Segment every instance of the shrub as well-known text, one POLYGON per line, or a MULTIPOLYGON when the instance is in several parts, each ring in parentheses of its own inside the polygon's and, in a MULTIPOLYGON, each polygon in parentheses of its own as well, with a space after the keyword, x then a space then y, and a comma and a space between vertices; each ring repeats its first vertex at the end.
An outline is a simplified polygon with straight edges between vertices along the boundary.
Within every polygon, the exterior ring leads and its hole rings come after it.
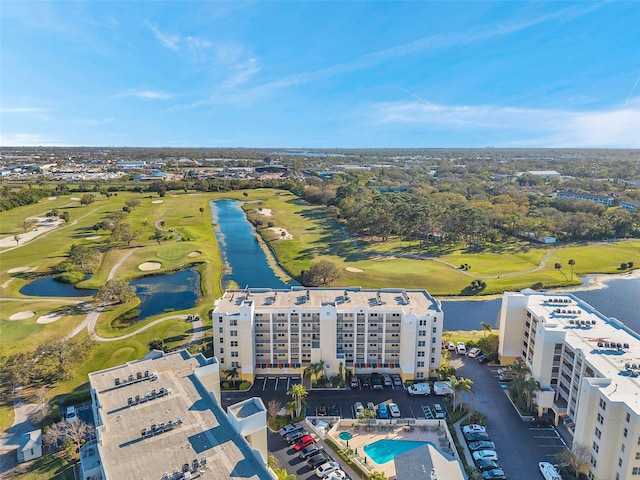
POLYGON ((620 266, 620 270, 626 270, 628 268, 628 264, 626 263, 621 263, 620 266))
POLYGON ((54 277, 54 280, 63 283, 71 284, 75 284, 85 279, 85 275, 83 272, 75 271, 66 271, 54 277))
POLYGON ((249 390, 251 387, 251 383, 247 381, 244 381, 239 385, 238 389, 242 391, 247 390, 249 390))

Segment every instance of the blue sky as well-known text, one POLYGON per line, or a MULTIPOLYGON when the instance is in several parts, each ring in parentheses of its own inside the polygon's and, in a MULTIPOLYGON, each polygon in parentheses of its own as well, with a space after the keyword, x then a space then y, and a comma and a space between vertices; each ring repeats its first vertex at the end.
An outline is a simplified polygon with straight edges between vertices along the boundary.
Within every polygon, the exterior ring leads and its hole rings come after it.
POLYGON ((603 147, 640 148, 640 2, 397 2, 295 2, 121 2, 25 1, 2 1, 0 8, 0 145, 172 146, 187 147, 603 147))

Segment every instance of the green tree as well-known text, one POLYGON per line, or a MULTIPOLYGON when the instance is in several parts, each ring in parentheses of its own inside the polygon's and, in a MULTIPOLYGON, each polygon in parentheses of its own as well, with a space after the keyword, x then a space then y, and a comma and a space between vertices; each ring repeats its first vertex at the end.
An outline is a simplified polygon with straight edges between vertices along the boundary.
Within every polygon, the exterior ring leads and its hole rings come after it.
POLYGON ((20 236, 19 234, 15 234, 17 235, 13 235, 15 236, 13 237, 17 244, 18 246, 20 241, 20 236))
POLYGON ((86 273, 90 273, 98 266, 99 260, 99 256, 96 250, 83 245, 73 244, 70 248, 68 256, 70 261, 78 270, 86 273))
POLYGON ((573 279, 574 271, 574 267, 575 263, 576 263, 574 259, 569 259, 568 262, 571 268, 571 280, 573 279))
POLYGON ((318 287, 319 286, 328 285, 333 281, 340 277, 340 272, 334 263, 326 260, 322 260, 312 266, 308 271, 303 271, 301 275, 302 279, 302 283, 306 286, 318 287))
POLYGON ((226 380, 231 380, 234 386, 236 385, 236 380, 238 376, 240 367, 236 367, 234 366, 223 370, 223 375, 224 373, 226 380))
POLYGON ((165 237, 163 232, 159 229, 156 228, 153 235, 152 234, 151 239, 156 240, 159 245, 163 239, 164 240, 165 237))
POLYGON ((204 207, 200 207, 199 210, 199 211, 201 214, 202 215, 205 209, 204 207))
POLYGON ((481 325, 484 331, 484 337, 486 337, 487 333, 491 334, 492 330, 492 325, 486 322, 480 322, 481 325))
POLYGON ((24 230, 24 232, 26 232, 30 230, 36 223, 36 221, 32 219, 25 219, 20 222, 19 222, 18 226, 24 230))
POLYGON ((462 395, 467 392, 473 394, 472 385, 473 385, 473 381, 467 378, 462 377, 458 378, 452 375, 448 378, 451 383, 453 392, 453 403, 452 407, 455 412, 457 406, 462 410, 462 395), (460 402, 457 401, 460 395, 460 402))
POLYGON ((94 195, 89 193, 86 193, 81 196, 80 203, 82 205, 89 205, 95 201, 95 197, 94 195))
POLYGON ((566 280, 568 280, 565 274, 562 270, 562 265, 560 262, 556 262, 554 265, 554 268, 559 271, 561 272, 565 279, 566 280))
POLYGON ((312 363, 307 367, 306 367, 304 371, 305 375, 310 375, 313 379, 317 380, 317 379, 320 374, 320 373, 324 371, 324 365, 323 360, 319 362, 312 363))
POLYGON ((295 418, 300 417, 305 400, 304 400, 308 393, 305 388, 302 384, 294 384, 290 390, 285 393, 291 397, 295 405, 295 418))
POLYGON ((150 351, 154 350, 167 351, 167 349, 165 345, 163 340, 159 338, 154 338, 148 342, 148 347, 150 351))
POLYGON ((125 281, 118 279, 113 279, 106 282, 94 297, 95 301, 99 303, 112 304, 121 304, 130 300, 135 296, 135 292, 134 288, 129 286, 125 281))
POLYGON ((70 216, 69 212, 65 211, 60 216, 60 217, 65 223, 69 223, 70 217, 70 216))
POLYGON ((134 198, 130 198, 132 199, 127 199, 125 202, 125 206, 132 210, 136 210, 134 209, 141 204, 140 199, 134 198))
POLYGON ((587 466, 591 458, 591 454, 590 447, 575 441, 572 446, 571 450, 567 449, 561 450, 563 451, 555 456, 559 463, 568 465, 575 475, 587 466))
POLYGON ((385 474, 380 472, 374 472, 376 471, 369 473, 369 477, 368 475, 369 480, 387 480, 387 478, 385 474))

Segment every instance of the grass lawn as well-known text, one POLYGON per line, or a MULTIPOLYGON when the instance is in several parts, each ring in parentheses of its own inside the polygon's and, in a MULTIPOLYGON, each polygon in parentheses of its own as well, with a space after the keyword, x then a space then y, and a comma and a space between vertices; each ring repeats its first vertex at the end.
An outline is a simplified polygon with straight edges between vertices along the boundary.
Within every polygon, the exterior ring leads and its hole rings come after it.
POLYGON ((3 478, 8 479, 33 480, 74 480, 73 466, 58 455, 46 455, 35 460, 20 465, 11 471, 4 474, 3 478))

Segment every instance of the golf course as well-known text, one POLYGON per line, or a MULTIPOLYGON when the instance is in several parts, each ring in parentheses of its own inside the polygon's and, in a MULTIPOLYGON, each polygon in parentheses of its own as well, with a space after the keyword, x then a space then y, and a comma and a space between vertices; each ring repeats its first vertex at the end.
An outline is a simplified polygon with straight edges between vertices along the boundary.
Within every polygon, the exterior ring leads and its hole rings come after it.
MULTIPOLYGON (((90 339, 90 353, 78 362, 66 380, 47 385, 49 398, 86 394, 88 373, 142 357, 152 339, 161 339, 169 349, 188 344, 193 351, 200 351, 212 332, 208 312, 223 290, 223 266, 210 211, 210 201, 233 198, 242 202, 248 219, 257 227, 259 239, 273 266, 296 277, 322 259, 333 263, 340 275, 331 286, 391 287, 422 288, 437 296, 486 295, 526 288, 562 287, 581 284, 579 277, 589 273, 618 274, 622 263, 640 260, 640 239, 577 245, 543 245, 515 239, 509 244, 493 245, 477 253, 450 245, 431 247, 393 237, 384 242, 375 239, 350 238, 343 227, 327 214, 327 207, 310 205, 289 192, 270 188, 218 193, 167 192, 166 196, 126 191, 108 196, 98 194, 89 204, 82 204, 78 195, 51 197, 0 213, 0 339, 0 353, 2 365, 14 354, 34 351, 37 345, 62 339, 90 339), (92 296, 80 297, 25 296, 19 290, 34 280, 53 273, 56 267, 66 261, 73 245, 86 247, 98 255, 97 266, 90 276, 77 282, 76 287, 99 290, 109 279, 127 282, 142 276, 178 271, 194 265, 200 277, 200 297, 195 307, 184 311, 170 310, 131 323, 121 320, 140 303, 135 297, 122 303, 99 304, 92 296), (103 222, 117 216, 132 234, 128 238, 118 237, 103 222), (200 314, 201 326, 198 336, 193 324, 185 321, 186 314, 200 314), (47 212, 69 212, 66 222, 47 212), (481 290, 469 287, 474 280, 483 282, 481 290), (123 211, 126 202, 134 206, 123 211)), ((7 429, 14 422, 9 384, 4 383, 0 395, 0 431, 7 429)))

